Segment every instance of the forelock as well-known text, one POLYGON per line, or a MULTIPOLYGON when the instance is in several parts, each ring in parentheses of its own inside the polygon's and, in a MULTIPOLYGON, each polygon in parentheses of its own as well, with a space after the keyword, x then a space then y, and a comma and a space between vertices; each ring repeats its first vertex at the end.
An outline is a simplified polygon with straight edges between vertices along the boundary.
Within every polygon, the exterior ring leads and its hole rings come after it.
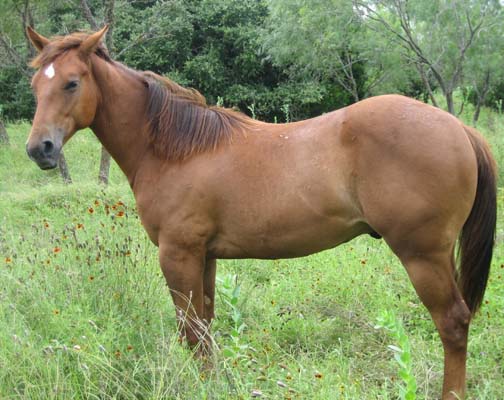
MULTIPOLYGON (((90 35, 90 33, 82 32, 78 32, 64 36, 55 36, 50 39, 50 43, 46 45, 40 53, 31 61, 30 65, 35 68, 39 68, 54 61, 58 56, 70 50, 78 48, 90 35)), ((94 53, 103 59, 109 62, 112 61, 103 43, 100 43, 94 53)))

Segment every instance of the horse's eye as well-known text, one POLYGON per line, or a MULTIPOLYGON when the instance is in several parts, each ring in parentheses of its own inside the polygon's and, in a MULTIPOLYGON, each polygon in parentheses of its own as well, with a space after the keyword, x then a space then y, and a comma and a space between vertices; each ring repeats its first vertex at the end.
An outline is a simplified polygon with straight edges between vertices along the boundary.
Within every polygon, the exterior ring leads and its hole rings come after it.
POLYGON ((76 89, 78 86, 78 81, 70 81, 65 85, 64 90, 68 91, 72 91, 76 89))

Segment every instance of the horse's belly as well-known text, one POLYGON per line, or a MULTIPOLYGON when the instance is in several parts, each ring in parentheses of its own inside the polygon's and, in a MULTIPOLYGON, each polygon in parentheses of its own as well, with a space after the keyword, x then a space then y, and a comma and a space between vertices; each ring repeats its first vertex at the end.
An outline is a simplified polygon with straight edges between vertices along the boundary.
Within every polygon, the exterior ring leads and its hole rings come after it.
POLYGON ((364 233, 369 232, 369 226, 363 222, 337 218, 331 221, 319 222, 313 222, 309 224, 301 224, 290 229, 273 229, 261 232, 250 232, 244 227, 238 232, 220 233, 209 243, 208 252, 211 257, 218 258, 246 258, 269 259, 290 258, 301 257, 334 247, 364 233))

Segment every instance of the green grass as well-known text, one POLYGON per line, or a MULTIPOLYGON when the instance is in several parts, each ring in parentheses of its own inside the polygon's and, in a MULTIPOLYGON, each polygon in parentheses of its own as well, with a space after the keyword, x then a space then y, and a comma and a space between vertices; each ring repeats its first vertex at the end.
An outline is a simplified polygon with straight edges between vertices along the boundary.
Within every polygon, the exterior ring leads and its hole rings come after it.
MULTIPOLYGON (((441 345, 429 315, 419 301, 402 267, 383 241, 360 237, 344 246, 303 259, 270 261, 247 260, 220 262, 216 320, 212 331, 219 349, 213 360, 213 368, 205 368, 177 341, 173 305, 158 266, 156 249, 148 240, 140 224, 129 187, 115 164, 108 189, 96 184, 99 145, 89 132, 78 133, 65 149, 74 184, 65 186, 56 172, 42 172, 25 155, 24 146, 29 124, 8 125, 12 145, 0 148, 0 399, 248 399, 255 390, 268 399, 398 399, 402 383, 390 345, 400 346, 386 330, 374 329, 385 310, 393 310, 409 338, 412 371, 418 386, 417 399, 435 399, 440 393, 443 367, 441 345)), ((501 399, 504 392, 504 281, 503 225, 500 217, 495 255, 484 306, 471 327, 468 364, 468 398, 501 399)), ((504 117, 485 111, 479 128, 488 138, 501 166, 503 157, 504 117)), ((502 193, 498 198, 501 212, 504 204, 502 193)))

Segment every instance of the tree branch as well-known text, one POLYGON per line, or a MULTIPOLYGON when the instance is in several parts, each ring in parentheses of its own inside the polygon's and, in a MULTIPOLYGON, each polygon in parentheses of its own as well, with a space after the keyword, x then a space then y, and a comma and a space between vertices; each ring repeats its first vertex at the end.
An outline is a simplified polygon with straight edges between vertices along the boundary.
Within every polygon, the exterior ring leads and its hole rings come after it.
POLYGON ((95 18, 94 17, 87 1, 88 0, 81 0, 80 3, 80 7, 83 15, 93 30, 97 31, 99 28, 95 18))
POLYGON ((415 63, 415 65, 424 84, 427 90, 432 103, 435 107, 439 107, 433 93, 429 80, 423 68, 423 64, 421 63, 415 63))
POLYGON ((13 62, 21 71, 26 77, 31 77, 31 75, 27 68, 27 64, 26 60, 12 45, 10 40, 6 34, 2 32, 0 35, 0 45, 6 52, 10 57, 13 62))

